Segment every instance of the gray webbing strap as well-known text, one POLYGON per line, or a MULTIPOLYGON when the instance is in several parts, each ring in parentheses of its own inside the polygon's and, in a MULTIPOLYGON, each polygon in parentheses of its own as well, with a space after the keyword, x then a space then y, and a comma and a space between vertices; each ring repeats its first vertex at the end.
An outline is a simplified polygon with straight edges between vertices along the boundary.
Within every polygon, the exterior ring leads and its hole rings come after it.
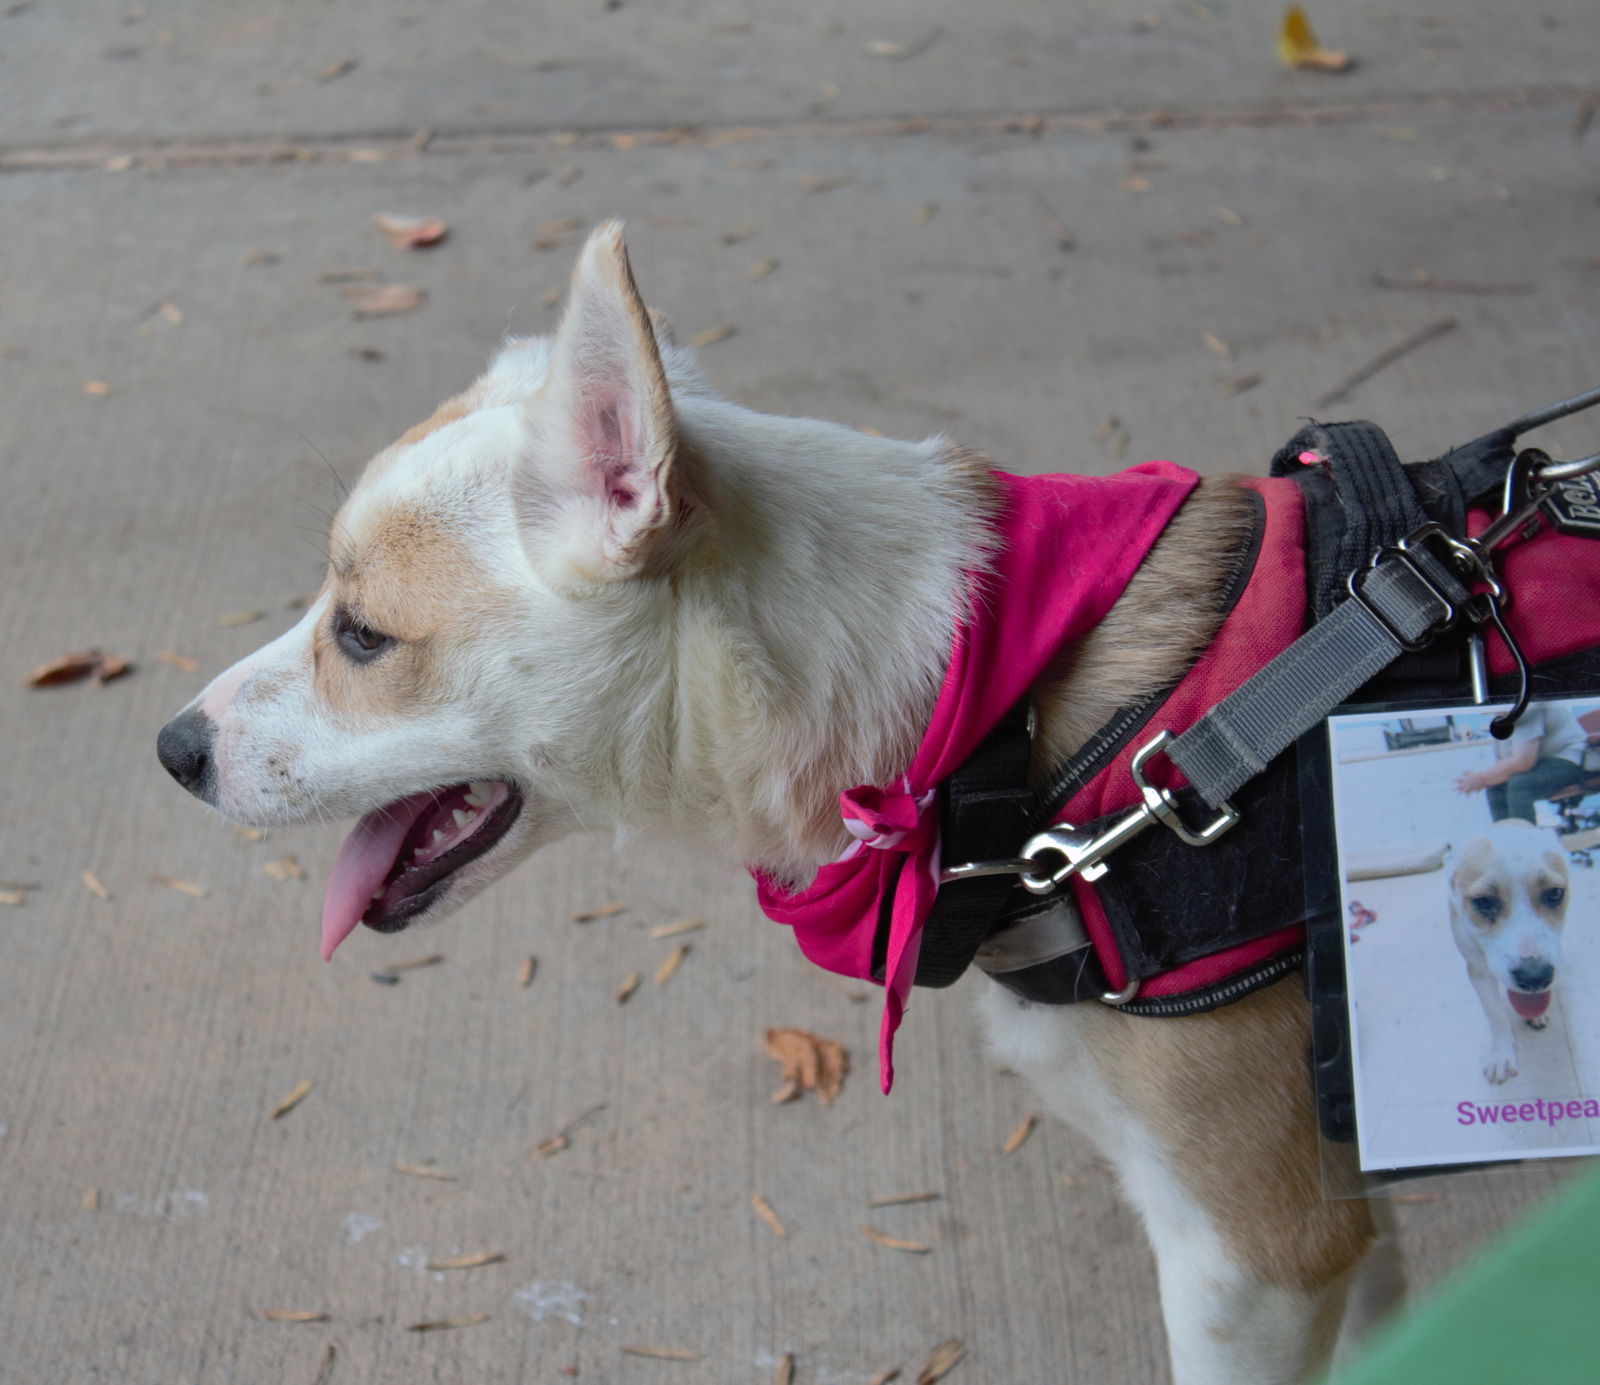
MULTIPOLYGON (((1357 598, 1347 599, 1192 726, 1169 746, 1168 755, 1210 807, 1216 810, 1247 781, 1262 772, 1274 758, 1385 667, 1454 620, 1456 592, 1467 593, 1452 579, 1443 594, 1404 561, 1390 556, 1366 572, 1357 598)), ((1437 576, 1437 564, 1427 563, 1431 577, 1437 576)))

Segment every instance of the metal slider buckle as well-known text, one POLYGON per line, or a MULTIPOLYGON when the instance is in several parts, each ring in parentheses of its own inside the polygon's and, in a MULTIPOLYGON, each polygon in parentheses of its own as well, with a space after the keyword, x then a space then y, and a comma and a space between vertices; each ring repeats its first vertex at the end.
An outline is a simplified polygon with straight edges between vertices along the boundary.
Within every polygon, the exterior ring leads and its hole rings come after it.
POLYGON ((1439 524, 1430 521, 1396 543, 1379 549, 1366 567, 1350 574, 1345 582, 1351 598, 1358 602, 1404 651, 1414 653, 1427 648, 1434 638, 1457 623, 1464 611, 1425 571, 1415 555, 1430 542, 1436 542, 1443 547, 1449 559, 1465 570, 1461 574, 1467 582, 1483 582, 1497 600, 1505 594, 1486 552, 1473 540, 1453 537, 1439 524), (1407 638, 1364 593, 1365 580, 1386 561, 1398 562, 1415 578, 1438 605, 1440 614, 1420 637, 1407 638))

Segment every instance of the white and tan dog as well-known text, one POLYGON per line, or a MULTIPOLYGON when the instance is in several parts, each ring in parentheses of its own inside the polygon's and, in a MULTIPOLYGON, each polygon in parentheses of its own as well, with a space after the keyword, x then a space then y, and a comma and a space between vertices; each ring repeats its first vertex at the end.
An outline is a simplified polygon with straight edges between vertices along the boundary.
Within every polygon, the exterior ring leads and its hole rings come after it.
POLYGON ((1515 1015, 1533 1029, 1545 1028, 1559 970, 1568 893, 1568 867, 1557 835, 1513 817, 1496 823, 1488 834, 1468 842, 1454 858, 1448 877, 1451 929, 1489 1024, 1490 1044, 1483 1068, 1491 1084, 1503 1083, 1518 1073, 1515 1015))
MULTIPOLYGON (((886 782, 903 770, 932 708, 959 615, 963 572, 979 567, 994 490, 988 465, 940 440, 901 443, 822 422, 757 415, 716 397, 639 299, 615 223, 594 232, 575 270, 570 302, 555 338, 513 341, 484 376, 369 464, 332 528, 327 585, 296 627, 218 678, 161 733, 161 758, 179 780, 231 820, 260 825, 360 814, 329 881, 324 917, 325 954, 362 922, 383 932, 442 917, 543 844, 595 823, 696 836, 732 861, 801 884, 849 844, 836 805, 842 788, 886 782)), ((1182 1385, 1255 1385, 1304 1379, 1328 1358, 1356 1269, 1375 1237, 1367 1204, 1323 1200, 1308 1066, 1308 1012, 1294 980, 1212 1013, 1179 1019, 1134 1019, 1097 1004, 1029 1006, 989 983, 982 1004, 996 1056, 1031 1078, 1048 1106, 1099 1144, 1143 1215, 1156 1251, 1175 1376, 1182 1385)), ((1251 510, 1236 484, 1215 479, 1190 497, 1105 621, 1061 657, 1034 693, 1041 774, 1120 708, 1168 684, 1212 633, 1228 555, 1247 535, 1251 510)), ((1363 1294, 1377 1302, 1398 1285, 1381 1261, 1363 1294)))

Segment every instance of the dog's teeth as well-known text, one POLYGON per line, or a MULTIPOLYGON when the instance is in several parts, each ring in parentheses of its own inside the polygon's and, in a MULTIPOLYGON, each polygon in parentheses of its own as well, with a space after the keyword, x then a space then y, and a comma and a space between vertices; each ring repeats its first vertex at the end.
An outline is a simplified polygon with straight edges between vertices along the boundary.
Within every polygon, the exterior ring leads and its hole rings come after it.
POLYGON ((381 900, 386 892, 384 888, 381 887, 374 891, 371 897, 371 901, 376 901, 381 900))
POLYGON ((455 809, 452 814, 455 825, 458 829, 463 828, 476 819, 477 814, 459 809, 455 809))
POLYGON ((432 834, 432 844, 435 846, 446 840, 449 834, 444 830, 435 829, 432 834))
POLYGON ((493 788, 493 782, 473 782, 468 785, 468 791, 466 795, 466 802, 473 807, 479 808, 486 807, 492 796, 493 788))

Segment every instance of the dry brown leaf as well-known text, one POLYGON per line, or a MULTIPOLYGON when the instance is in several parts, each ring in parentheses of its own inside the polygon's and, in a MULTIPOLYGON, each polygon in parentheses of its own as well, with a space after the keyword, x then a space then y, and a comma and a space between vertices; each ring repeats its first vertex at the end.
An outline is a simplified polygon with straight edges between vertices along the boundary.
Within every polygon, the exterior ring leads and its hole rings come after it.
POLYGON ((80 872, 80 877, 87 888, 102 901, 109 901, 112 896, 93 871, 85 869, 80 872))
POLYGON ((275 264, 281 260, 281 255, 276 252, 263 249, 257 249, 249 252, 242 259, 241 266, 248 269, 275 264))
POLYGON ((412 311, 420 307, 426 298, 426 291, 419 286, 396 284, 378 285, 348 284, 340 290, 352 303, 352 316, 357 319, 400 314, 412 311))
POLYGON ((645 1358, 682 1361, 698 1361, 704 1359, 703 1353, 669 1347, 639 1346, 625 1345, 620 1348, 624 1354, 645 1358))
POLYGON ((1249 391, 1262 383, 1263 378, 1258 372, 1233 378, 1223 383, 1222 389, 1225 394, 1232 396, 1249 391))
POLYGON ((891 1367, 875 1374, 869 1381, 867 1385, 889 1385, 889 1383, 899 1379, 902 1373, 900 1367, 891 1367))
POLYGON ((394 248, 405 250, 423 249, 437 245, 449 234, 447 224, 441 221, 421 216, 380 213, 374 216, 375 223, 394 248))
POLYGON ((1201 340, 1205 348, 1226 359, 1231 359, 1234 353, 1230 344, 1213 333, 1208 331, 1202 333, 1201 340))
POLYGON ((393 964, 386 970, 391 973, 400 973, 429 967, 441 964, 445 961, 444 955, 435 953, 393 964))
POLYGON ((304 872, 294 856, 285 856, 262 863, 260 868, 262 873, 279 883, 302 878, 304 872))
POLYGON ((1011 1155, 1026 1141, 1031 1134, 1037 1122, 1037 1116, 1030 1114, 1022 1120, 1007 1138, 1001 1149, 1002 1155, 1011 1155))
POLYGON ((721 324, 695 334, 689 338, 688 345, 697 349, 706 348, 726 340, 736 334, 738 328, 731 324, 721 324))
POLYGON ((799 180, 807 193, 816 194, 830 192, 849 185, 855 180, 849 175, 836 175, 820 177, 809 173, 802 173, 799 180))
POLYGON ((96 682, 101 685, 131 673, 134 666, 126 657, 118 655, 107 655, 102 658, 95 674, 96 682))
POLYGON ((12 906, 19 906, 23 904, 27 895, 22 891, 0 889, 0 903, 12 906))
POLYGON ((260 1316, 267 1321, 298 1323, 311 1323, 328 1321, 329 1315, 323 1310, 265 1309, 261 1311, 260 1316))
POLYGON ((234 835, 247 842, 258 842, 265 839, 266 833, 264 829, 240 826, 232 826, 231 830, 234 835))
POLYGON ((820 1038, 802 1028, 767 1029, 765 1039, 766 1052, 782 1064, 782 1082, 815 1092, 822 1104, 829 1104, 838 1096, 848 1069, 848 1054, 840 1042, 820 1038))
POLYGON ((673 976, 690 950, 689 944, 677 944, 659 966, 653 976, 653 983, 658 986, 666 984, 673 976))
POLYGON ((194 882, 175 877, 158 874, 152 877, 155 882, 169 889, 197 898, 206 898, 209 892, 204 886, 194 882))
POLYGON ((620 1005, 626 1003, 637 989, 640 983, 640 974, 637 970, 629 973, 624 979, 615 992, 616 1003, 620 1005))
POLYGON ((1131 193, 1147 193, 1153 190, 1154 184, 1147 178, 1138 174, 1125 177, 1119 181, 1119 186, 1123 191, 1131 193))
POLYGON ((943 1195, 936 1190, 925 1190, 906 1194, 887 1195, 870 1198, 867 1204, 870 1209, 937 1200, 943 1195))
POLYGON ((462 1174, 453 1174, 447 1169, 437 1169, 430 1160, 427 1164, 391 1164, 397 1174, 407 1174, 414 1179, 437 1179, 444 1183, 454 1183, 462 1174))
POLYGON ((574 921, 581 923, 585 923, 604 918, 613 916, 627 909, 628 905, 624 903, 613 903, 573 915, 574 921))
POLYGON ((747 278, 754 283, 767 277, 779 267, 781 262, 777 256, 768 256, 753 264, 747 271, 747 278))
POLYGON ((751 1199, 753 1209, 756 1213, 775 1235, 782 1237, 786 1236, 787 1232, 785 1227, 766 1198, 759 1194, 753 1194, 751 1199))
POLYGON ((156 653, 155 657, 160 661, 183 672, 196 672, 200 666, 198 661, 169 650, 161 650, 156 653))
POLYGON ((1210 208, 1211 216, 1224 224, 1237 228, 1241 228, 1247 224, 1245 218, 1238 213, 1228 208, 1220 206, 1214 206, 1210 208))
POLYGON ((705 928, 705 920, 696 918, 689 918, 650 929, 647 935, 651 940, 659 940, 685 933, 699 930, 705 928))
POLYGON ((950 1339, 935 1349, 916 1377, 916 1385, 934 1385, 945 1377, 966 1355, 965 1346, 957 1339, 950 1339))
POLYGON ((111 387, 107 382, 97 379, 84 382, 83 390, 86 394, 96 397, 104 397, 110 395, 111 387))
POLYGON ((943 26, 936 25, 918 39, 907 42, 896 42, 880 39, 869 40, 863 44, 863 51, 869 56, 883 59, 902 60, 913 58, 928 50, 943 36, 943 26))
POLYGON ((212 623, 215 628, 231 628, 254 623, 264 618, 265 612, 259 609, 249 609, 224 614, 215 618, 212 623))
POLYGON ((325 1344, 323 1355, 316 1375, 312 1381, 312 1385, 328 1385, 337 1355, 337 1347, 332 1341, 325 1344))
POLYGON ((279 1119, 297 1106, 310 1092, 314 1086, 314 1080, 307 1078, 298 1083, 269 1113, 269 1119, 279 1119))
POLYGON ((101 683, 118 675, 118 671, 104 672, 108 667, 125 673, 131 666, 122 656, 106 655, 97 648, 65 655, 38 667, 23 682, 30 687, 49 687, 79 681, 94 675, 101 683))
POLYGON ((1331 72, 1343 72, 1351 67, 1352 61, 1348 53, 1323 49, 1319 44, 1302 7, 1298 5, 1291 5, 1286 12, 1277 36, 1277 55, 1283 64, 1291 68, 1309 68, 1331 72))
POLYGON ((925 1254, 931 1252, 932 1246, 926 1243, 909 1241, 890 1236, 867 1224, 861 1224, 861 1230, 872 1241, 887 1248, 903 1252, 917 1254, 925 1254))
POLYGON ((90 1187, 83 1193, 82 1204, 84 1210, 90 1212, 98 1212, 100 1205, 100 1195, 98 1187, 90 1187))
POLYGON ((326 83, 337 79, 349 73, 358 65, 358 59, 354 57, 345 57, 323 67, 316 74, 316 78, 319 82, 326 83))
POLYGON ((759 233, 762 228, 758 225, 752 224, 747 224, 722 232, 720 237, 722 244, 729 247, 739 244, 759 233))
POLYGON ((792 1353, 785 1353, 774 1368, 773 1385, 792 1385, 794 1374, 795 1360, 792 1353))
POLYGON ((184 322, 184 315, 179 307, 169 301, 164 301, 157 306, 157 311, 162 318, 171 325, 178 326, 184 322))
POLYGON ((531 955, 523 959, 518 970, 517 983, 520 988, 525 988, 529 986, 534 978, 538 965, 536 957, 531 955))
POLYGON ((444 1181, 458 1181, 459 1174, 439 1169, 430 1164, 413 1164, 397 1162, 392 1165, 393 1170, 409 1176, 444 1181))
POLYGON ((771 1104, 786 1104, 798 1098, 803 1091, 797 1082, 786 1082, 773 1092, 770 1098, 771 1104))
POLYGON ((428 1271, 460 1270, 474 1268, 502 1262, 506 1259, 504 1252, 492 1251, 464 1255, 438 1260, 431 1260, 425 1265, 428 1271))
POLYGON ((407 1331, 420 1333, 465 1328, 482 1324, 490 1320, 490 1315, 483 1313, 477 1313, 439 1320, 431 1320, 408 1325, 407 1331))
POLYGON ((930 200, 919 205, 913 213, 913 224, 920 227, 927 224, 938 214, 939 204, 935 201, 930 200))

